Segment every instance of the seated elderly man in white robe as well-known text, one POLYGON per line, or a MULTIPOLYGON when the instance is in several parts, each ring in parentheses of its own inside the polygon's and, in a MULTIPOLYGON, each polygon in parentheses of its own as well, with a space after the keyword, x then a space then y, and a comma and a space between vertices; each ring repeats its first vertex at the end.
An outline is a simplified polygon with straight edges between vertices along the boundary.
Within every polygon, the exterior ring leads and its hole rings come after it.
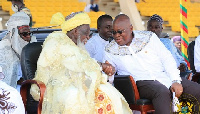
POLYGON ((18 71, 21 70, 19 66, 19 61, 22 49, 22 48, 30 42, 36 42, 36 38, 34 37, 31 38, 30 33, 31 35, 29 25, 30 19, 28 15, 23 12, 17 12, 11 16, 7 23, 7 28, 8 32, 6 36, 0 41, 0 65, 2 68, 6 76, 2 81, 15 88, 16 88, 17 84, 18 76, 18 71))
POLYGON ((124 14, 119 14, 115 19, 113 23, 113 30, 114 28, 113 34, 114 40, 107 45, 106 48, 105 56, 104 60, 106 60, 114 66, 116 70, 119 75, 129 75, 133 76, 133 77, 136 82, 139 92, 141 98, 152 100, 153 105, 155 109, 155 114, 170 114, 172 110, 170 106, 171 102, 171 92, 175 92, 177 98, 183 93, 189 94, 193 96, 200 102, 200 85, 180 77, 179 75, 180 71, 176 68, 176 63, 172 55, 165 47, 159 39, 155 34, 149 31, 132 31, 133 27, 130 22, 130 20, 128 16, 124 14))

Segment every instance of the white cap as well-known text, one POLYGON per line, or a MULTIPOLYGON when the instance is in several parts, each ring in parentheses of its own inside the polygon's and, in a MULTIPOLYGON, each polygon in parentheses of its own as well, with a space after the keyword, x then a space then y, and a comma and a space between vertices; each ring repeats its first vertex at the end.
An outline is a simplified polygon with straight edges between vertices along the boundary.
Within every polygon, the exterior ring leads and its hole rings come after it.
POLYGON ((2 72, 2 67, 0 65, 0 72, 2 72))

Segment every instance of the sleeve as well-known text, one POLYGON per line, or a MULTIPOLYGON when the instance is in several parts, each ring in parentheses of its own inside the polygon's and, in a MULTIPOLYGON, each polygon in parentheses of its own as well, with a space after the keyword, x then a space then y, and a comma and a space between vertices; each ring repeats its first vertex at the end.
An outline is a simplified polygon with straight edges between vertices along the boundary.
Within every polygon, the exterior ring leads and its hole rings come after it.
POLYGON ((174 43, 169 40, 168 41, 169 45, 168 49, 171 53, 176 62, 177 66, 177 69, 180 65, 180 62, 177 56, 179 56, 177 54, 179 53, 176 53, 176 48, 174 44, 172 44, 174 43))
POLYGON ((106 60, 107 61, 114 67, 115 67, 115 71, 117 72, 118 70, 117 66, 114 61, 115 61, 114 57, 112 56, 113 55, 105 51, 104 53, 105 53, 103 58, 103 62, 104 64, 106 60))
POLYGON ((195 41, 194 52, 194 65, 197 72, 200 72, 200 37, 199 35, 195 41))
POLYGON ((94 43, 92 39, 88 41, 85 45, 85 47, 87 51, 90 55, 91 58, 95 58, 94 57, 96 53, 95 54, 96 50, 95 41, 94 43))
POLYGON ((152 38, 151 36, 151 40, 154 44, 155 51, 156 51, 162 63, 164 68, 171 80, 171 81, 175 80, 179 80, 181 81, 180 75, 180 71, 177 68, 176 62, 171 53, 168 49, 167 51, 167 49, 157 36, 153 33, 152 38))

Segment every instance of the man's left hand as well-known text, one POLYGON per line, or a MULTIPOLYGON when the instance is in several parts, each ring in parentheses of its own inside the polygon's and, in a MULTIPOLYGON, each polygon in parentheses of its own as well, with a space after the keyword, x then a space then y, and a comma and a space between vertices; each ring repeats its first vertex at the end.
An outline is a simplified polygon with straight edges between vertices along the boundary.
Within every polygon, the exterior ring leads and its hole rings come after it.
POLYGON ((182 94, 183 90, 182 84, 180 84, 176 82, 172 84, 170 90, 171 88, 171 92, 175 92, 176 93, 176 97, 178 97, 182 94))

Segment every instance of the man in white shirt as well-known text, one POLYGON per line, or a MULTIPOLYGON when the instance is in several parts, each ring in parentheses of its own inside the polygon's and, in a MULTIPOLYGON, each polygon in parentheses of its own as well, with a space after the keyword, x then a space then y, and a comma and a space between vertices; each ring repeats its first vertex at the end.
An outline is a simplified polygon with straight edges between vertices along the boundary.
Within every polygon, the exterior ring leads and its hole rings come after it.
POLYGON ((97 26, 98 34, 97 34, 88 40, 85 46, 86 49, 92 58, 96 59, 97 61, 102 63, 104 61, 102 61, 104 54, 105 47, 109 42, 110 38, 111 40, 112 34, 112 22, 113 20, 111 16, 109 15, 103 15, 99 17, 97 21, 97 26))
POLYGON ((195 41, 194 52, 194 63, 196 72, 200 72, 200 36, 198 36, 195 41))
POLYGON ((171 92, 175 92, 178 98, 182 93, 186 93, 190 94, 196 98, 200 103, 200 85, 180 77, 179 75, 180 71, 176 68, 176 62, 173 58, 172 54, 168 51, 159 39, 156 34, 149 31, 132 31, 133 27, 130 22, 130 20, 128 16, 124 14, 119 14, 115 19, 113 23, 113 36, 115 40, 109 43, 106 47, 105 57, 104 60, 106 60, 114 66, 116 70, 119 75, 129 75, 133 76, 133 77, 136 82, 139 92, 141 98, 148 99, 152 100, 155 110, 155 114, 169 114, 172 110, 170 106, 171 102, 171 92))

